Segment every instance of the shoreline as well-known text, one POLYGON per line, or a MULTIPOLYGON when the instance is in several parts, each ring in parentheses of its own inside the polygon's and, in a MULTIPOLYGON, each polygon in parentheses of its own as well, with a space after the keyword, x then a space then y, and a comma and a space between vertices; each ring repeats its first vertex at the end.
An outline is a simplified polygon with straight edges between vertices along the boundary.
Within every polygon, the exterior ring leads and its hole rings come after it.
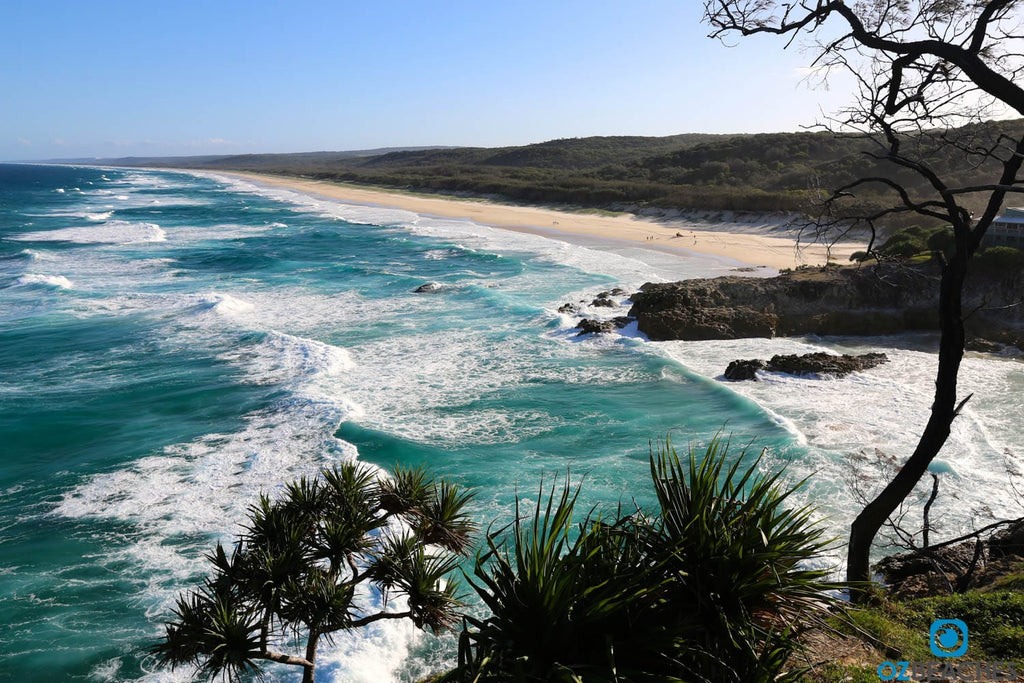
POLYGON ((685 220, 655 221, 629 214, 607 216, 537 207, 502 204, 486 200, 464 200, 366 188, 332 182, 246 172, 203 169, 180 169, 221 175, 319 196, 342 202, 405 210, 422 215, 469 220, 482 225, 572 242, 582 237, 682 256, 707 256, 729 259, 748 266, 765 266, 776 269, 824 265, 829 255, 833 261, 847 262, 851 253, 865 248, 861 243, 841 243, 829 249, 821 243, 799 244, 796 238, 707 229, 707 223, 692 223, 685 220))

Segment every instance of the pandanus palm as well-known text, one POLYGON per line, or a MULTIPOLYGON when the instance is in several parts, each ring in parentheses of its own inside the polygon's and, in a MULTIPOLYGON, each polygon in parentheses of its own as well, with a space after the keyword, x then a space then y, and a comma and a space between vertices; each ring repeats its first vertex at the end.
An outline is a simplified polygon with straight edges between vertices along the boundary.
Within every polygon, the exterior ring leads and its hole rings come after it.
POLYGON ((457 554, 465 551, 474 528, 464 509, 473 496, 451 482, 434 480, 425 470, 398 469, 393 479, 379 478, 369 466, 353 463, 324 469, 316 479, 301 479, 287 486, 279 501, 263 496, 250 508, 249 521, 230 554, 220 545, 208 556, 214 573, 200 588, 180 597, 163 639, 152 648, 161 666, 191 665, 201 677, 224 676, 231 679, 258 673, 267 661, 304 667, 304 681, 313 682, 318 642, 340 630, 360 627, 382 619, 411 619, 418 627, 439 630, 454 625, 459 601, 444 577, 457 565, 457 554), (305 634, 306 650, 300 657, 271 649, 284 634, 305 634), (368 609, 354 598, 361 583, 371 586, 385 597, 383 609, 368 609), (388 598, 405 596, 407 609, 388 612, 388 598))

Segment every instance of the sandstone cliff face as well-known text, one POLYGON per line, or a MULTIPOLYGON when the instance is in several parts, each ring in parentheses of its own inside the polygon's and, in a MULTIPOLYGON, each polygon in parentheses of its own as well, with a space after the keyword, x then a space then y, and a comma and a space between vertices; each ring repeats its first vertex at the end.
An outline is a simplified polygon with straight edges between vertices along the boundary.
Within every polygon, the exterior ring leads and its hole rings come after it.
MULTIPOLYGON (((630 314, 638 320, 638 329, 653 340, 693 340, 806 335, 874 335, 937 329, 938 267, 928 264, 912 267, 884 263, 874 267, 846 268, 826 273, 818 270, 797 271, 766 279, 725 277, 669 283, 647 283, 632 297, 633 305, 630 314)), ((1020 342, 1024 319, 1021 302, 1024 297, 1024 277, 992 278, 980 273, 969 280, 964 311, 982 308, 966 322, 971 335, 1008 343, 1020 342)))

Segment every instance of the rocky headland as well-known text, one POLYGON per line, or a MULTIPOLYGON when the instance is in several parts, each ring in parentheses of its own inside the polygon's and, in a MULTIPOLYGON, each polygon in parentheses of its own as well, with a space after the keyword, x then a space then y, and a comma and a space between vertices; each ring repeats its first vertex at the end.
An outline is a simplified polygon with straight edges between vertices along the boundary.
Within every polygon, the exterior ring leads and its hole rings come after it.
MULTIPOLYGON (((633 296, 629 315, 637 320, 639 330, 653 340, 698 340, 807 335, 859 335, 870 336, 937 329, 937 314, 939 274, 938 265, 884 263, 872 266, 802 269, 763 279, 732 276, 667 283, 647 283, 633 296)), ((992 342, 1022 347, 1024 334, 1024 273, 973 273, 968 280, 964 300, 965 322, 969 338, 982 350, 993 350, 992 342)))

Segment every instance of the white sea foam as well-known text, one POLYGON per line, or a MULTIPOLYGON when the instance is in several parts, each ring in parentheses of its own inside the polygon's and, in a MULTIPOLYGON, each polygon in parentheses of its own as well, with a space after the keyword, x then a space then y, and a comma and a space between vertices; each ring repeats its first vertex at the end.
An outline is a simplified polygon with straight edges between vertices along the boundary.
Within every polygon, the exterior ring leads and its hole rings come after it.
POLYGON ((197 295, 198 302, 195 307, 201 311, 211 311, 223 315, 230 315, 235 316, 252 312, 255 308, 253 304, 247 301, 235 297, 229 294, 210 292, 212 293, 197 295))
POLYGON ((100 225, 75 227, 54 230, 23 233, 9 237, 9 239, 20 241, 45 242, 69 242, 83 244, 105 243, 116 244, 128 244, 166 241, 166 233, 155 223, 119 221, 113 220, 100 225))
MULTIPOLYGON (((103 565, 145 567, 146 586, 140 598, 153 622, 167 617, 179 590, 207 571, 201 554, 208 550, 208 541, 188 544, 168 543, 168 539, 215 536, 226 541, 239 531, 248 508, 262 491, 277 496, 285 483, 301 476, 313 476, 322 465, 356 458, 355 448, 333 436, 340 422, 358 416, 360 409, 343 395, 348 374, 355 368, 346 350, 317 340, 271 331, 258 342, 223 352, 222 359, 239 366, 258 382, 278 384, 286 393, 273 407, 248 414, 240 431, 208 434, 189 443, 177 444, 115 472, 96 475, 65 495, 55 512, 71 518, 113 519, 134 524, 137 530, 128 546, 95 560, 103 565)), ((323 645, 321 675, 327 680, 376 681, 390 680, 418 633, 408 624, 386 622, 352 634, 341 634, 332 646, 323 645)), ((154 672, 143 677, 143 681, 170 680, 164 672, 154 672)), ((286 672, 270 671, 270 680, 285 680, 286 672)), ((210 297, 223 303, 223 294, 210 297)))
POLYGON ((16 283, 22 285, 38 285, 62 289, 73 289, 72 282, 63 276, 48 275, 32 273, 27 273, 17 278, 16 283))
MULTIPOLYGON (((927 338, 893 340, 815 339, 734 340, 702 342, 659 342, 651 345, 703 376, 720 378, 729 361, 739 358, 767 358, 775 354, 798 354, 819 351, 839 353, 885 352, 891 361, 874 369, 838 379, 806 379, 775 373, 759 373, 759 382, 719 382, 724 389, 752 399, 811 450, 810 455, 789 465, 794 478, 813 475, 808 483, 809 499, 831 516, 830 527, 844 529, 860 506, 845 483, 852 469, 847 457, 862 454, 870 460, 882 455, 904 460, 912 451, 927 419, 932 400, 936 356, 907 343, 927 343, 927 338)), ((952 433, 934 465, 950 473, 936 506, 935 518, 942 520, 942 533, 953 537, 996 516, 1017 517, 1020 505, 1007 485, 1006 462, 1018 467, 1024 463, 1024 437, 1019 428, 1019 397, 1024 389, 1024 362, 971 356, 962 363, 960 395, 975 394, 953 426, 952 433)), ((869 490, 880 482, 867 483, 869 490)))
POLYGON ((45 261, 52 261, 57 259, 56 255, 51 252, 47 252, 33 249, 24 249, 19 252, 19 255, 23 256, 34 262, 45 261))

